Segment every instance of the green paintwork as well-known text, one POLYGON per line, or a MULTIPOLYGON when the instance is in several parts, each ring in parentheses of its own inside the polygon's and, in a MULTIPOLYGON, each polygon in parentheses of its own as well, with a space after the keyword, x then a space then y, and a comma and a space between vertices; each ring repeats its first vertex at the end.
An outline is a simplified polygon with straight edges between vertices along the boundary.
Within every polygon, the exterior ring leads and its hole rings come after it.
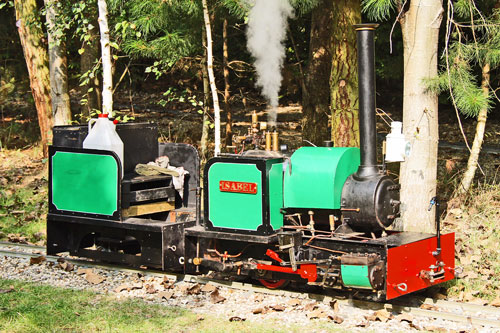
POLYGON ((372 288, 369 280, 368 271, 368 266, 356 265, 341 265, 341 272, 342 282, 344 286, 348 287, 367 288, 372 288))
POLYGON ((52 202, 58 210, 107 215, 112 215, 118 209, 117 205, 118 199, 118 165, 116 159, 109 155, 101 155, 80 153, 64 152, 58 151, 52 157, 52 202))
POLYGON ((262 212, 262 184, 261 179, 262 173, 257 168, 255 164, 229 163, 217 162, 211 166, 208 173, 209 185, 209 218, 214 227, 238 229, 251 230, 255 230, 263 223, 262 212), (219 182, 222 180, 227 181, 248 182, 257 184, 257 194, 225 192, 219 191, 219 182))
POLYGON ((270 220, 271 225, 275 231, 283 226, 283 216, 280 211, 281 208, 283 208, 283 163, 276 163, 271 166, 268 176, 269 178, 269 198, 270 220))
POLYGON ((339 148, 317 147, 302 147, 295 152, 291 157, 291 174, 289 165, 285 171, 284 190, 284 207, 290 208, 340 209, 342 189, 346 179, 358 169, 360 162, 360 152, 358 148, 339 148))

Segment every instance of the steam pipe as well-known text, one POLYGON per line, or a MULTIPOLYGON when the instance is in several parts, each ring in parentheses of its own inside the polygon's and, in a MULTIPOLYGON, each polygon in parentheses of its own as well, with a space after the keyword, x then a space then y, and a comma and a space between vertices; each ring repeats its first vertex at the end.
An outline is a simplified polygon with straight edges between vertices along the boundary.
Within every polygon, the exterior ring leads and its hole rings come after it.
POLYGON ((358 75, 359 97, 359 116, 360 138, 360 147, 361 155, 360 164, 356 176, 360 178, 367 178, 377 175, 379 172, 377 165, 376 148, 376 112, 375 83, 374 32, 379 24, 358 24, 354 26, 357 32, 358 75))

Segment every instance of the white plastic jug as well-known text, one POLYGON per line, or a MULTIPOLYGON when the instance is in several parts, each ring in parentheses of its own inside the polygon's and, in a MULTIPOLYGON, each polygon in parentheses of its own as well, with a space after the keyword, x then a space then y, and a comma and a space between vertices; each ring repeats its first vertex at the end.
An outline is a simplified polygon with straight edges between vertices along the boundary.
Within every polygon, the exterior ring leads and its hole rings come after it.
POLYGON ((121 175, 123 178, 124 167, 123 163, 124 159, 124 146, 122 141, 116 132, 115 125, 108 118, 108 114, 99 114, 98 119, 90 119, 88 126, 89 128, 87 136, 83 142, 83 148, 90 149, 106 150, 115 152, 119 158, 121 165, 122 174, 121 175), (91 125, 95 122, 94 126, 91 125))

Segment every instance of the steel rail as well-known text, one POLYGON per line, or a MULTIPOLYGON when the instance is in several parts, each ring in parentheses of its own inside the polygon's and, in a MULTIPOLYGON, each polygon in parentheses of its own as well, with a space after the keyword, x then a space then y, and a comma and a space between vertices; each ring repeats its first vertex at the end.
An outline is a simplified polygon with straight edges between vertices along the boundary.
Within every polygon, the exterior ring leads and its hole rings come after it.
MULTIPOLYGON (((419 307, 406 305, 399 300, 389 303, 382 303, 364 300, 348 299, 340 299, 334 296, 320 294, 304 293, 295 291, 275 289, 269 289, 249 283, 219 280, 215 280, 201 276, 186 274, 168 273, 157 270, 147 270, 125 267, 118 265, 95 262, 83 259, 74 259, 61 256, 56 256, 7 250, 0 248, 0 256, 6 256, 27 259, 43 255, 49 263, 63 259, 67 262, 85 267, 89 267, 131 273, 140 273, 145 276, 166 277, 178 281, 205 284, 210 283, 217 286, 278 296, 282 296, 299 299, 308 299, 327 303, 335 300, 339 305, 351 306, 373 310, 379 310, 384 309, 398 313, 406 313, 423 317, 448 320, 463 323, 468 323, 474 326, 485 326, 495 328, 500 328, 500 310, 490 306, 485 306, 441 300, 435 300, 431 298, 413 297, 413 302, 435 306, 438 310, 424 309, 419 307), (477 316, 478 311, 497 318, 485 318, 477 316), (451 309, 461 313, 450 312, 451 309)), ((24 244, 21 247, 39 251, 41 247, 24 244)), ((0 242, 0 246, 18 246, 18 243, 10 243, 0 242)))

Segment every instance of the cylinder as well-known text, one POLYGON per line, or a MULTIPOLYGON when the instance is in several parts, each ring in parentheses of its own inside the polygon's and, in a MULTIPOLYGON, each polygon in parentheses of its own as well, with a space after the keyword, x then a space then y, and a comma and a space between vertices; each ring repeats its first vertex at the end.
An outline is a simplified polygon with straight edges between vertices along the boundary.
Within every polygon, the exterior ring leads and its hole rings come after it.
POLYGON ((267 151, 271 151, 271 134, 268 130, 265 134, 265 150, 267 151))
POLYGON ((279 145, 278 132, 274 131, 272 134, 272 150, 275 151, 279 151, 279 145))
POLYGON ((370 177, 378 174, 377 160, 376 155, 376 102, 375 95, 376 91, 375 86, 374 32, 379 24, 359 24, 354 26, 357 32, 358 73, 359 101, 359 116, 360 138, 360 166, 357 173, 358 177, 363 178, 370 177))
POLYGON ((252 114, 252 128, 256 128, 258 125, 258 117, 256 112, 254 111, 252 114))

